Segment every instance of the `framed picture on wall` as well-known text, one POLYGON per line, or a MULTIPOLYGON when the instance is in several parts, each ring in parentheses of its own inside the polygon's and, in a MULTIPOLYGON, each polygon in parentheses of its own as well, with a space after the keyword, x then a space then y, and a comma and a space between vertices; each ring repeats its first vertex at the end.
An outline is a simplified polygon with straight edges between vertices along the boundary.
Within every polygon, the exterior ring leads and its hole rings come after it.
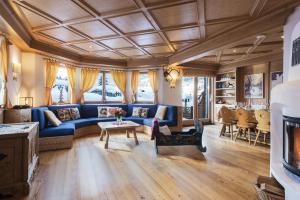
POLYGON ((264 96, 264 77, 263 73, 261 73, 257 74, 245 75, 244 80, 244 97, 247 98, 263 98, 264 96))
POLYGON ((283 72, 278 71, 276 72, 272 72, 271 75, 271 89, 273 88, 277 85, 283 83, 283 72))

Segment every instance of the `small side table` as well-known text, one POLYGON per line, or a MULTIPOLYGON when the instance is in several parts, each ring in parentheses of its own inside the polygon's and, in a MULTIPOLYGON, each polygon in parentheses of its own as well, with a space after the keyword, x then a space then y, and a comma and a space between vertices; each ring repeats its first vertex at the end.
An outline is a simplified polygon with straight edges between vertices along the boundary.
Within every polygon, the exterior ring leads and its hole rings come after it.
POLYGON ((16 123, 27 122, 31 122, 31 108, 28 108, 24 109, 8 109, 4 110, 4 123, 16 123))

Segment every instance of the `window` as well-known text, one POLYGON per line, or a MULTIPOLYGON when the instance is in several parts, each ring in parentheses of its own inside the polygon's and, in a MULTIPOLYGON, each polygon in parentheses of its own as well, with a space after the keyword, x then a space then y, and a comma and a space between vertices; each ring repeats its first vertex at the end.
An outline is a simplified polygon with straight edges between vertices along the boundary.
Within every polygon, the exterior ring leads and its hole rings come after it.
POLYGON ((116 85, 110 73, 105 73, 105 95, 106 101, 122 101, 123 97, 121 92, 116 85))
POLYGON ((70 98, 70 89, 67 70, 65 67, 59 67, 56 78, 55 83, 51 91, 52 100, 55 104, 56 103, 60 104, 69 102, 70 98))
POLYGON ((88 92, 84 93, 84 101, 87 102, 98 102, 109 101, 118 102, 122 101, 123 97, 123 96, 121 92, 116 85, 110 73, 104 72, 100 72, 97 80, 95 84, 88 92), (105 85, 103 85, 103 81, 105 78, 105 85))
POLYGON ((183 117, 187 119, 193 119, 194 97, 194 78, 192 77, 183 77, 182 80, 182 99, 183 113, 183 117))
POLYGON ((0 106, 4 104, 4 85, 1 70, 2 72, 2 67, 0 64, 0 106))
POLYGON ((153 101, 154 99, 154 94, 152 89, 150 85, 150 81, 148 76, 149 75, 145 73, 141 73, 140 76, 139 80, 139 84, 137 94, 137 101, 144 102, 153 101))
POLYGON ((84 93, 84 100, 88 102, 92 102, 101 101, 103 100, 103 73, 99 73, 96 83, 94 85, 89 91, 84 93))

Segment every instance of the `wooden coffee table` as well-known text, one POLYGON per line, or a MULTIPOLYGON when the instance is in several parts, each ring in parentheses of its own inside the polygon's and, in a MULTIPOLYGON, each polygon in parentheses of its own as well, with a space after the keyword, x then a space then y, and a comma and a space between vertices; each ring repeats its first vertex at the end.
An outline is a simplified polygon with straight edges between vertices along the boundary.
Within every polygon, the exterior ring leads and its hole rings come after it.
POLYGON ((136 145, 140 144, 139 143, 137 139, 136 132, 136 128, 142 125, 135 123, 131 121, 124 121, 118 124, 116 121, 111 121, 113 122, 99 122, 98 125, 101 129, 100 141, 104 140, 103 139, 104 134, 106 134, 105 150, 106 148, 107 150, 108 146, 109 136, 110 132, 121 131, 125 131, 127 136, 128 139, 129 137, 129 132, 131 132, 133 133, 136 145))

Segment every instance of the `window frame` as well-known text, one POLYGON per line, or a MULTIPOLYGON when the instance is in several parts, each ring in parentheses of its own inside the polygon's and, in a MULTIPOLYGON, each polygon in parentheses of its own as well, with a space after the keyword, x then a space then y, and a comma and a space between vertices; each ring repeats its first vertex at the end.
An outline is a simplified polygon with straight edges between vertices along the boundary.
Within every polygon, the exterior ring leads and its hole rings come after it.
MULTIPOLYGON (((154 93, 152 90, 153 94, 153 100, 151 101, 139 101, 138 98, 138 90, 135 95, 135 99, 134 103, 138 103, 137 104, 141 103, 150 104, 154 104, 154 100, 155 96, 154 97, 154 93)), ((147 72, 140 72, 140 76, 142 74, 147 74, 147 72)))
MULTIPOLYGON (((50 93, 51 95, 52 101, 52 105, 62 105, 71 104, 70 99, 71 99, 70 96, 71 95, 69 91, 69 96, 68 101, 64 101, 63 103, 54 102, 53 100, 52 93, 53 86, 50 93)), ((65 68, 66 70, 67 71, 66 67, 67 68, 64 64, 60 64, 59 67, 60 68, 65 68)), ((69 90, 71 89, 70 87, 70 83, 68 73, 68 71, 67 74, 69 85, 69 90)), ((57 77, 57 74, 56 75, 57 77)), ((56 82, 56 79, 55 80, 56 82)))
MULTIPOLYGON (((122 103, 122 99, 119 101, 107 101, 106 98, 106 83, 105 85, 106 78, 106 74, 110 74, 110 72, 108 71, 101 71, 98 73, 102 73, 102 82, 103 80, 102 89, 102 100, 96 101, 85 101, 84 99, 84 103, 89 104, 97 104, 101 103, 99 104, 115 103, 122 103)), ((123 93, 122 95, 124 95, 123 93)), ((122 97, 123 99, 123 96, 122 97)))

